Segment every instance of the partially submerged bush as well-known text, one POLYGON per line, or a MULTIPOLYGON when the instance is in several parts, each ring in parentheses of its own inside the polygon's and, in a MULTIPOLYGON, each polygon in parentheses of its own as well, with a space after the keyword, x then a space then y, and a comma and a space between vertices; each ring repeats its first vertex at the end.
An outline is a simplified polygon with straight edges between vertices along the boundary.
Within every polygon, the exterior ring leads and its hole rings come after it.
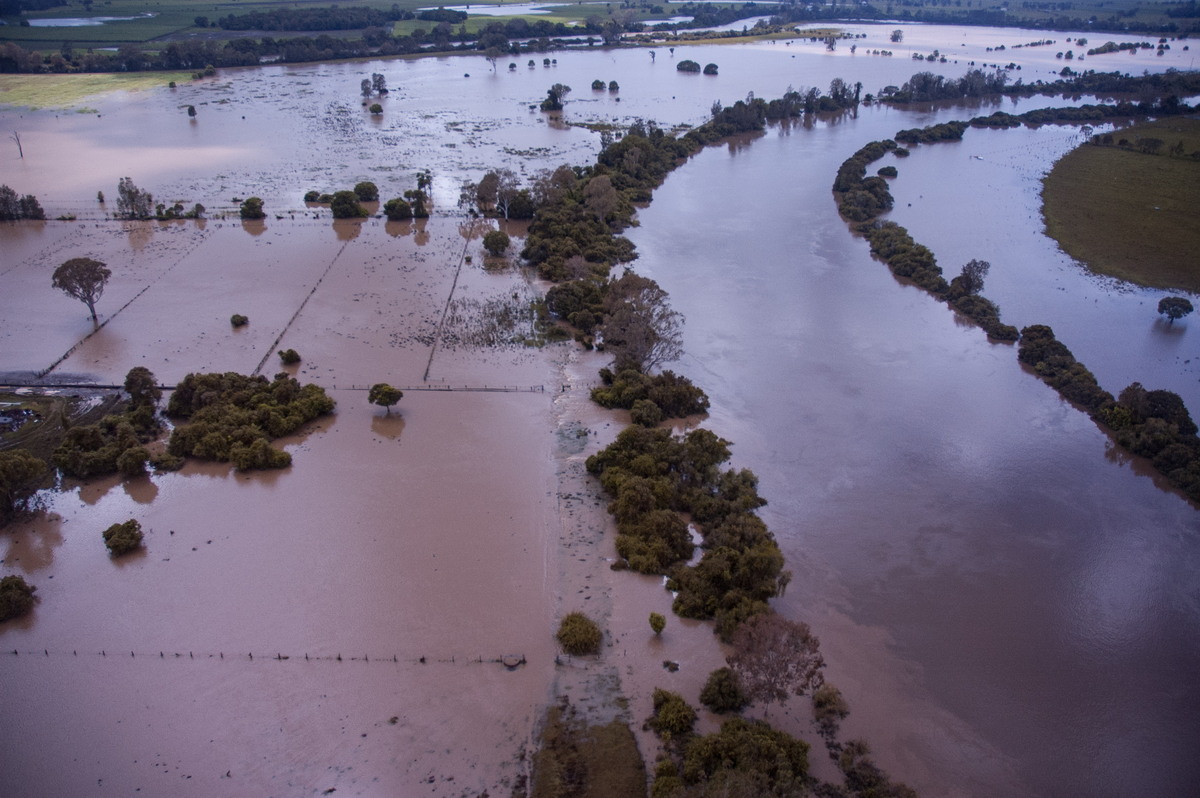
POLYGON ((281 360, 284 365, 292 365, 301 362, 301 357, 295 349, 290 348, 285 350, 279 350, 278 354, 281 360))
POLYGON ((239 314, 233 314, 230 319, 231 327, 238 328, 248 324, 248 319, 246 316, 239 314))
POLYGON ((27 584, 21 575, 11 575, 0 578, 0 622, 2 622, 22 616, 31 611, 35 602, 36 587, 27 584))
POLYGON ((581 612, 572 612, 565 616, 560 623, 556 638, 565 651, 569 654, 578 656, 594 654, 598 653, 602 640, 602 633, 597 624, 581 612))
POLYGON ((287 467, 291 461, 290 455, 269 446, 270 440, 290 434, 309 421, 333 411, 335 404, 319 386, 302 385, 286 374, 279 374, 272 383, 260 376, 251 377, 229 372, 222 374, 190 374, 178 385, 167 406, 167 414, 190 423, 177 425, 168 443, 168 453, 174 457, 193 456, 206 459, 233 463, 239 469, 287 467))
POLYGON ((120 556, 133 551, 140 547, 144 536, 139 522, 133 518, 123 523, 114 524, 103 532, 103 538, 106 546, 113 556, 120 556))
POLYGON ((740 711, 750 703, 748 698, 742 689, 736 673, 729 667, 722 667, 711 672, 700 694, 700 702, 711 711, 720 714, 740 711))
POLYGON ((695 709, 679 694, 657 688, 653 692, 653 713, 646 723, 664 740, 675 738, 684 737, 692 732, 697 717, 695 709))

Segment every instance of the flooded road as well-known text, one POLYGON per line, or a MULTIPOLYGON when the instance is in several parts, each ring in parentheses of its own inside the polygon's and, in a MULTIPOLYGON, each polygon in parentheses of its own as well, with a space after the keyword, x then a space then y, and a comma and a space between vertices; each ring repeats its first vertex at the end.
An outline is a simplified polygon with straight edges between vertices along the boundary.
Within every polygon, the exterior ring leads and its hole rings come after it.
MULTIPOLYGON (((42 517, 0 540, 2 565, 40 586, 36 614, 3 629, 0 694, 7 757, 0 794, 259 794, 458 795, 512 789, 527 767, 519 756, 561 677, 551 636, 555 618, 582 605, 608 616, 612 662, 640 714, 653 684, 692 691, 721 655, 703 627, 671 618, 664 643, 645 643, 645 613, 670 599, 649 580, 608 572, 601 509, 562 477, 578 473, 580 449, 562 447, 564 417, 584 412, 599 441, 615 433, 595 413, 551 401, 560 379, 581 396, 586 377, 563 375, 564 350, 482 345, 478 308, 493 300, 525 305, 534 288, 519 271, 483 269, 478 235, 455 210, 460 184, 502 164, 522 173, 593 160, 600 137, 529 110, 555 81, 573 86, 566 121, 700 123, 713 103, 846 79, 874 92, 925 68, 956 77, 991 46, 1043 38, 1042 32, 907 26, 903 49, 887 42, 891 26, 849 26, 868 35, 855 54, 810 43, 686 47, 549 54, 557 64, 451 58, 234 70, 184 87, 96 100, 94 113, 0 110, 0 123, 23 132, 25 159, 0 149, 1 181, 82 222, 0 226, 0 370, 66 373, 117 382, 136 364, 171 382, 194 370, 276 371, 275 349, 294 347, 305 357, 295 375, 330 389, 339 412, 287 444, 295 465, 282 473, 245 475, 205 465, 131 482, 68 487, 42 517), (338 223, 300 201, 304 192, 376 181, 384 198, 401 194, 424 167, 434 171, 435 218, 414 224, 338 223), (258 226, 217 218, 200 223, 118 225, 104 220, 123 175, 163 200, 204 203, 217 216, 256 193, 270 216, 258 226), (48 287, 54 266, 70 256, 99 257, 114 269, 95 336, 83 306, 48 287), (407 393, 390 418, 366 403, 362 385, 422 386, 543 385, 549 393, 407 393), (98 530, 132 516, 149 531, 145 555, 109 561, 98 530), (380 121, 361 109, 357 82, 380 70, 393 90, 380 121), (672 59, 719 63, 718 78, 676 73, 672 59), (954 49, 948 64, 912 61, 911 52, 954 49), (620 93, 589 91, 592 79, 618 80, 620 93), (666 655, 685 662, 678 675, 661 670, 666 655), (250 316, 249 327, 231 330, 231 313, 250 316), (525 655, 516 671, 491 659, 525 655)), ((829 189, 838 163, 867 141, 980 110, 868 110, 707 150, 670 177, 631 233, 642 254, 635 268, 661 282, 687 317, 684 370, 713 397, 712 429, 734 441, 735 463, 759 474, 766 515, 797 575, 779 609, 812 623, 852 710, 846 732, 869 740, 882 766, 928 795, 1182 794, 1197 781, 1200 549, 1194 510, 1114 450, 1093 424, 1016 364, 1012 346, 991 344, 921 292, 896 282, 837 217, 829 189)), ((895 218, 936 251, 948 272, 972 256, 993 261, 985 292, 1014 324, 1049 323, 1111 391, 1133 379, 1178 391, 1197 413, 1191 337, 1167 338, 1154 326, 1151 297, 1089 277, 1038 237, 1035 172, 1071 145, 1071 128, 968 134, 962 144, 920 148, 898 166, 895 218)), ((1018 48, 1025 79, 1057 72, 1053 51, 1018 48)), ((1126 70, 1187 65, 1172 55, 1120 55, 1126 70)), ((1016 112, 1064 101, 1031 97, 1016 112)))

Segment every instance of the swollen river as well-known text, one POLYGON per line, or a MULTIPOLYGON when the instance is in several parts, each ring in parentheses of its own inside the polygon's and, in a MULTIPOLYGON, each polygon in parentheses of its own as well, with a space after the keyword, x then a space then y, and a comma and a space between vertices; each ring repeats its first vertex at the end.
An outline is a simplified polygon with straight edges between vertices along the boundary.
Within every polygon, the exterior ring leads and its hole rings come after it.
MULTIPOLYGON (((530 111, 555 81, 571 85, 567 122, 698 124, 721 102, 843 80, 871 93, 926 69, 957 78, 973 63, 1016 60, 1026 81, 1056 77, 1063 45, 1020 47, 1046 32, 906 25, 903 44, 890 43, 891 26, 853 25, 857 52, 806 42, 555 53, 551 63, 454 57, 222 71, 215 80, 88 100, 96 112, 0 110, 0 128, 22 131, 26 157, 2 150, 0 180, 80 222, 0 226, 0 371, 33 371, 50 365, 91 330, 80 308, 49 288, 52 264, 79 254, 104 259, 115 271, 101 312, 114 320, 66 358, 60 371, 112 383, 143 363, 167 383, 194 369, 250 371, 278 345, 304 352, 299 378, 332 388, 339 414, 288 443, 296 465, 285 473, 245 475, 205 465, 121 485, 109 479, 57 495, 44 518, 5 537, 3 572, 29 575, 43 598, 33 616, 3 629, 0 665, 1 794, 271 794, 458 795, 512 787, 527 766, 517 758, 556 682, 552 622, 601 593, 561 577, 559 564, 609 558, 612 549, 564 544, 551 403, 544 393, 407 393, 395 416, 382 416, 355 388, 386 378, 398 385, 487 383, 557 386, 547 361, 523 349, 428 349, 451 295, 467 310, 530 288, 518 273, 459 267, 475 242, 455 204, 462 181, 504 165, 522 174, 594 160, 599 136, 530 111), (433 170, 434 219, 414 225, 332 225, 299 198, 372 179, 387 198, 412 187, 417 169, 433 170), (93 198, 125 175, 164 201, 206 204, 209 222, 117 227, 93 198), (151 532, 145 556, 109 562, 97 530, 133 515, 151 532), (360 108, 359 79, 380 70, 393 88, 380 119, 360 108), (217 218, 251 194, 265 198, 269 218, 256 228, 217 218), (673 61, 719 62, 719 77, 680 74, 673 61), (529 664, 509 673, 488 657, 526 655, 529 664), (245 332, 230 333, 231 312, 252 317, 245 332), (620 92, 589 92, 592 80, 618 81, 620 92), (938 48, 948 62, 913 60, 938 48)), ((830 188, 839 163, 865 143, 934 122, 1073 102, 1053 97, 979 107, 900 110, 876 107, 707 149, 668 177, 629 235, 642 253, 633 268, 659 281, 687 320, 682 370, 711 395, 710 427, 733 443, 735 466, 753 469, 794 578, 777 608, 812 625, 851 710, 844 736, 866 738, 882 767, 926 796, 1163 796, 1192 794, 1200 774, 1200 515, 1017 362, 1014 346, 994 343, 922 292, 897 281, 838 217, 830 188)), ((896 165, 894 218, 934 251, 950 276, 972 257, 992 263, 984 290, 1013 325, 1048 323, 1112 393, 1133 381, 1178 392, 1200 417, 1200 321, 1156 322, 1157 293, 1092 277, 1041 235, 1038 177, 1080 139, 1074 127, 968 132, 961 143, 922 146, 896 165)), ((1087 58, 1089 68, 1135 70, 1190 66, 1179 47, 1162 58, 1146 53, 1087 58)))

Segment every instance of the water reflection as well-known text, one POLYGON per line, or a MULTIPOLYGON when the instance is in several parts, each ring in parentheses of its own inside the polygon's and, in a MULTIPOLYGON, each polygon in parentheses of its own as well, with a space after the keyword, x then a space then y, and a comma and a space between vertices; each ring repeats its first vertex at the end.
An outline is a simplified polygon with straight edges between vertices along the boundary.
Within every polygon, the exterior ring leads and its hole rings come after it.
POLYGON ((22 569, 29 573, 47 568, 53 562, 54 552, 63 542, 63 536, 61 530, 62 516, 57 513, 49 513, 39 516, 23 528, 14 531, 8 538, 8 548, 3 558, 4 563, 10 565, 19 564, 22 569))
POLYGON ((430 235, 426 228, 428 219, 417 219, 414 224, 415 229, 414 242, 419 246, 424 246, 430 241, 430 235))
POLYGON ((403 432, 405 424, 404 417, 399 413, 393 413, 390 415, 377 416, 372 417, 372 430, 378 437, 394 440, 398 440, 403 432))
POLYGON ((79 485, 79 498, 85 505, 94 506, 100 502, 111 489, 121 482, 121 478, 117 476, 106 476, 79 485))
POLYGON ((241 222, 243 230, 252 236, 261 236, 267 229, 265 219, 250 220, 248 219, 241 222))
POLYGON ((334 221, 332 226, 336 234, 337 240, 342 241, 350 241, 358 237, 361 233, 363 223, 362 220, 353 219, 339 219, 334 221))
POLYGON ((154 231, 151 223, 147 222, 123 222, 124 231, 127 233, 130 247, 136 251, 141 251, 152 240, 154 231))
POLYGON ((139 504, 151 504, 158 495, 159 488, 149 475, 145 475, 126 480, 121 484, 126 494, 135 502, 139 504))

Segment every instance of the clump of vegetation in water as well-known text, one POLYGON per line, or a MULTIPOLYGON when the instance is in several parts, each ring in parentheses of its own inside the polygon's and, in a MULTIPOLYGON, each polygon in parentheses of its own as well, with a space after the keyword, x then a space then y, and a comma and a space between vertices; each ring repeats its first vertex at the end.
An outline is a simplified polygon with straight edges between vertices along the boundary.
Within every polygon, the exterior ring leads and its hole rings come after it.
POLYGON ((244 326, 248 324, 248 317, 241 314, 232 314, 230 321, 232 327, 237 328, 244 326))
POLYGON ((279 350, 278 355, 281 361, 285 365, 292 365, 301 362, 302 358, 295 349, 290 348, 285 350, 279 350))
POLYGON ((135 550, 141 546, 144 537, 140 524, 137 520, 131 519, 123 523, 114 524, 102 532, 105 545, 113 556, 121 556, 135 550))
POLYGON ((31 611, 36 601, 35 594, 37 588, 26 583, 23 577, 19 575, 11 575, 0 578, 0 623, 25 615, 31 611))
POLYGON ((79 478, 87 478, 115 473, 134 478, 144 473, 146 465, 152 458, 145 444, 157 437, 162 428, 155 409, 162 393, 150 371, 143 367, 136 367, 127 374, 124 386, 131 399, 124 411, 107 415, 97 423, 69 427, 52 456, 52 463, 65 474, 79 478))
MULTIPOLYGON (((602 386, 592 389, 591 399, 603 407, 632 409, 640 403, 648 403, 659 411, 659 420, 671 418, 682 418, 708 412, 709 400, 705 392, 688 379, 669 370, 653 375, 634 369, 627 369, 617 374, 606 368, 600 371, 602 386)), ((646 408, 643 413, 653 412, 646 408)))
POLYGON ((722 667, 711 672, 700 694, 700 702, 711 711, 718 714, 734 712, 739 712, 751 703, 742 689, 735 672, 728 667, 722 667))
POLYGON ((30 502, 47 470, 46 465, 41 459, 21 449, 7 451, 0 451, 0 526, 29 509, 30 502))
POLYGON ((565 616, 560 623, 556 636, 557 641, 568 654, 579 656, 594 654, 598 653, 602 640, 602 633, 598 625, 584 614, 580 612, 572 612, 565 616))
POLYGON ((336 403, 321 388, 312 384, 302 386, 293 378, 281 373, 272 382, 261 376, 252 377, 229 372, 209 374, 189 374, 177 387, 167 406, 167 415, 185 422, 175 428, 168 443, 168 452, 178 457, 189 456, 232 463, 240 470, 287 467, 291 462, 291 454, 271 447, 270 441, 294 432, 307 422, 333 411, 336 403))

